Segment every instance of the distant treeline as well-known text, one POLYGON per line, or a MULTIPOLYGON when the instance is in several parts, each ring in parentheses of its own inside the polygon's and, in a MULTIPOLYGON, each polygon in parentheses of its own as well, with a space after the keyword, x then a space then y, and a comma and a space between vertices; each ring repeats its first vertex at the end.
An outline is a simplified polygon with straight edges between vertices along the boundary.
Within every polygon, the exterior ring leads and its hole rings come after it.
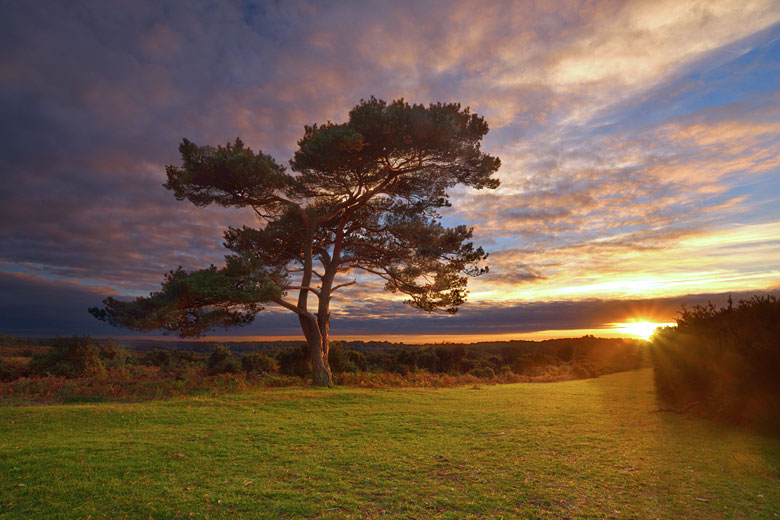
POLYGON ((651 349, 655 368, 655 383, 658 396, 676 411, 694 411, 700 414, 729 421, 749 424, 780 431, 780 302, 775 296, 755 296, 734 306, 730 299, 727 307, 717 308, 711 303, 682 310, 676 327, 666 327, 654 335, 651 349))
MULTIPOLYGON (((446 344, 415 346, 388 343, 380 344, 373 342, 332 342, 329 359, 333 373, 383 372, 403 375, 420 372, 435 374, 462 375, 468 374, 478 378, 490 380, 502 374, 513 374, 550 380, 596 377, 603 374, 634 369, 646 365, 645 343, 639 340, 598 338, 587 336, 581 338, 559 339, 539 342, 518 341, 466 344, 446 344)), ((210 345, 210 351, 202 352, 203 343, 188 343, 188 347, 197 346, 198 350, 153 349, 138 352, 112 342, 99 342, 87 337, 78 337, 52 339, 49 349, 26 353, 30 358, 15 356, 12 363, 0 364, 0 376, 6 380, 32 376, 99 377, 110 371, 121 371, 134 366, 156 367, 170 373, 197 369, 213 374, 227 373, 272 374, 305 377, 312 371, 305 344, 297 343, 281 348, 262 348, 252 351, 235 352, 231 345, 222 344, 210 345)))
POLYGON ((9 335, 4 334, 0 334, 0 347, 27 347, 40 345, 44 344, 48 344, 51 340, 34 340, 25 338, 21 338, 9 335))

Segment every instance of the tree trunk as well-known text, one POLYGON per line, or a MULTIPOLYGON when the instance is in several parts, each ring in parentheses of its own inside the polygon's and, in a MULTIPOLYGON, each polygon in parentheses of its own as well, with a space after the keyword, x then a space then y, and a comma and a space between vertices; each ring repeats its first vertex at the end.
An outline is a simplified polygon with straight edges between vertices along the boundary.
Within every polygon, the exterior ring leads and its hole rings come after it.
POLYGON ((327 334, 323 336, 320 331, 318 320, 303 316, 299 316, 300 323, 308 344, 310 354, 312 369, 312 384, 316 386, 333 387, 332 375, 328 360, 329 343, 327 334))
POLYGON ((312 386, 329 387, 333 386, 332 376, 326 352, 328 347, 320 341, 312 342, 310 340, 309 345, 311 355, 312 369, 312 386))
MULTIPOLYGON (((315 227, 304 215, 304 223, 307 229, 304 256, 304 268, 297 306, 299 310, 298 316, 301 327, 309 347, 312 369, 312 382, 314 386, 332 387, 333 383, 327 355, 328 351, 328 336, 321 333, 321 319, 307 311, 309 289, 303 288, 310 286, 313 272, 313 247, 315 227)), ((329 298, 329 286, 326 298, 329 298)), ((325 321, 329 320, 326 315, 325 321)), ((322 297, 320 292, 320 301, 322 297)))
MULTIPOLYGON (((332 286, 336 271, 334 265, 336 264, 331 264, 326 270, 321 282, 316 323, 312 325, 318 331, 317 335, 319 340, 316 348, 310 343, 312 350, 312 360, 313 382, 313 386, 333 386, 332 375, 329 364, 328 353, 329 355, 329 323, 330 317, 329 306, 332 286)), ((334 250, 334 262, 338 259, 337 255, 338 251, 334 250)))

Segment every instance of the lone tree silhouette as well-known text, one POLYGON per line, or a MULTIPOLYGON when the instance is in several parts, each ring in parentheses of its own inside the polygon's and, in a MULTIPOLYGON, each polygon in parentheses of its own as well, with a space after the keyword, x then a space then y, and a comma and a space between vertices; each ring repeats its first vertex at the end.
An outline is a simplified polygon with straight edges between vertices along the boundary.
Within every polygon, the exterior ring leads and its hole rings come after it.
POLYGON ((401 99, 388 104, 373 97, 351 109, 347 123, 306 126, 290 165, 293 175, 267 154, 255 153, 240 140, 216 148, 197 145, 185 139, 180 146, 182 166, 168 166, 166 188, 172 190, 178 200, 187 199, 197 206, 216 205, 252 208, 258 220, 258 228, 229 228, 224 235, 229 254, 224 267, 187 272, 180 268, 165 275, 161 290, 127 303, 106 297, 103 308, 89 308, 90 314, 113 325, 141 331, 160 329, 177 332, 184 337, 196 337, 217 326, 248 325, 265 304, 275 304, 296 313, 310 350, 314 385, 332 386, 332 378, 328 362, 330 306, 334 291, 356 282, 336 280, 340 274, 361 271, 383 278, 386 290, 409 295, 408 304, 425 311, 456 312, 467 296, 467 277, 483 274, 488 270, 480 264, 488 255, 469 241, 473 230, 465 226, 442 227, 438 209, 450 206, 447 190, 460 183, 477 189, 498 187, 500 181, 490 176, 499 169, 500 159, 481 152, 479 143, 489 129, 484 119, 455 103, 411 105, 401 99), (296 302, 286 298, 291 291, 298 291, 296 302))

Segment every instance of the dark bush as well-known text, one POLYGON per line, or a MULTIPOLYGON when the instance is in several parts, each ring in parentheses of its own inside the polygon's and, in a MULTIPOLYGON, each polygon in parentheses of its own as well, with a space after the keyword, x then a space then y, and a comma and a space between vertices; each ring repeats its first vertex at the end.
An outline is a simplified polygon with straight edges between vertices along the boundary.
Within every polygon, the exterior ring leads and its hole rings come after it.
POLYGON ((340 373, 366 371, 367 363, 365 355, 357 351, 347 349, 340 340, 331 344, 328 355, 328 359, 332 373, 340 373))
POLYGON ((417 351, 409 348, 405 348, 397 351, 393 364, 393 371, 396 372, 412 371, 418 369, 417 355, 417 351))
POLYGON ((170 373, 179 373, 189 369, 202 366, 202 361, 191 352, 185 351, 156 349, 147 353, 139 362, 147 366, 154 366, 159 367, 162 371, 170 373))
POLYGON ((98 345, 90 338, 86 336, 75 336, 68 338, 56 338, 52 343, 50 350, 44 353, 34 355, 29 362, 30 371, 39 375, 50 375, 63 376, 67 378, 90 377, 100 377, 105 375, 105 368, 100 358, 98 345))
POLYGON ((149 366, 153 366, 162 367, 170 363, 173 356, 172 351, 157 349, 151 351, 146 353, 142 360, 142 364, 149 366))
POLYGON ((13 381, 25 377, 30 377, 32 373, 27 364, 22 362, 16 363, 0 360, 0 381, 13 381))
POLYGON ((382 351, 373 351, 375 352, 370 352, 365 355, 366 366, 367 370, 386 372, 392 372, 396 367, 393 356, 390 353, 382 351))
POLYGON ((520 356, 521 352, 519 348, 512 348, 512 344, 502 346, 500 352, 502 360, 502 364, 506 365, 511 367, 520 356))
POLYGON ((730 300, 728 307, 718 309, 712 304, 682 310, 676 327, 668 327, 656 333, 652 341, 652 355, 655 368, 655 384, 658 397, 680 411, 689 409, 708 416, 735 422, 748 423, 780 430, 780 301, 773 296, 755 297, 733 305, 730 300))
POLYGON ((109 341, 98 346, 98 356, 106 369, 121 370, 130 365, 136 364, 137 360, 134 355, 122 346, 114 344, 113 342, 109 341))
POLYGON ((466 357, 467 353, 467 349, 463 346, 444 346, 435 348, 435 352, 437 360, 437 371, 455 374, 462 372, 461 365, 466 357))
POLYGON ((598 376, 597 372, 590 363, 586 363, 580 362, 581 363, 574 364, 571 370, 571 374, 576 378, 581 379, 589 378, 593 378, 598 376))
POLYGON ((495 371, 490 367, 486 366, 477 367, 472 369, 469 373, 474 376, 480 378, 487 379, 491 379, 495 377, 495 371))
POLYGON ((311 363, 308 345, 304 343, 295 348, 289 348, 281 351, 278 356, 279 370, 280 374, 301 377, 307 377, 311 372, 311 363))
POLYGON ((574 354, 574 350, 573 345, 567 344, 559 348, 556 355, 560 361, 565 362, 570 362, 573 358, 574 354))
POLYGON ((510 365, 510 369, 513 373, 521 375, 525 373, 530 366, 528 362, 522 357, 518 357, 513 359, 510 365))
POLYGON ((474 354, 478 351, 470 351, 465 346, 459 345, 450 346, 445 344, 445 346, 414 348, 403 348, 396 353, 390 370, 396 372, 423 370, 433 373, 443 373, 456 374, 468 372, 474 365, 473 361, 466 357, 474 354))
POLYGON ((271 357, 262 353, 254 352, 242 356, 240 360, 242 367, 245 372, 258 374, 263 373, 270 373, 275 372, 278 368, 277 361, 271 357))
POLYGON ((206 364, 209 371, 214 374, 231 373, 237 373, 241 371, 242 367, 239 361, 233 357, 229 347, 224 345, 216 345, 207 360, 206 364))

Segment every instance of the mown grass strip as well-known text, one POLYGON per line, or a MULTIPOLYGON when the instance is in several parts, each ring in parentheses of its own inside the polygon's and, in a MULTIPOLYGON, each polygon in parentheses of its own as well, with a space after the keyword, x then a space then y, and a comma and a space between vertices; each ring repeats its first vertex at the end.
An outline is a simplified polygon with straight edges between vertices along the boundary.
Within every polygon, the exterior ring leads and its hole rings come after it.
POLYGON ((231 395, 128 404, 109 403, 0 408, 0 518, 563 518, 772 518, 780 516, 780 440, 693 417, 656 413, 649 369, 588 380, 543 384, 524 384, 442 389, 339 389, 287 388, 253 390, 231 395))

